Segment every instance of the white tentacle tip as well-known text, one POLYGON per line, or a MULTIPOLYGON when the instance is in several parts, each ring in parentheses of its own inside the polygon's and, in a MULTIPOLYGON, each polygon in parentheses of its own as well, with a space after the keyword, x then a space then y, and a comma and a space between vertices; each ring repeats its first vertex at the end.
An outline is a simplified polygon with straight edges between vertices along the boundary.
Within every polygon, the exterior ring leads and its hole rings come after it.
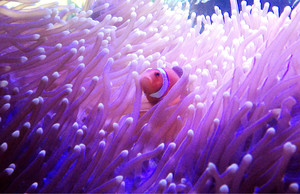
POLYGON ((123 150, 121 153, 121 157, 125 158, 126 157, 127 157, 129 152, 127 151, 129 150, 123 150))
POLYGON ((86 149, 86 145, 82 143, 80 144, 79 145, 81 149, 81 150, 85 150, 86 149))
POLYGON ((31 186, 31 187, 36 188, 38 187, 38 183, 36 182, 34 182, 31 186))
POLYGON ((26 56, 22 56, 21 59, 21 63, 25 63, 28 59, 26 56))
POLYGON ((159 150, 164 150, 165 144, 163 143, 161 143, 158 147, 159 150))
POLYGON ((229 191, 229 187, 225 184, 223 185, 219 188, 219 191, 222 193, 228 193, 229 191))
POLYGON ((39 152, 39 156, 44 157, 45 157, 46 153, 46 152, 47 151, 43 150, 39 152))
POLYGON ((18 138, 20 136, 20 132, 21 131, 18 130, 14 131, 11 135, 13 136, 11 137, 18 138))
POLYGON ((253 107, 253 103, 251 101, 247 101, 246 103, 245 101, 245 106, 249 109, 251 109, 253 107))
POLYGON ((58 51, 59 50, 62 48, 62 45, 63 44, 59 43, 55 45, 55 47, 58 51))
POLYGON ((38 46, 37 51, 42 54, 43 53, 45 53, 45 48, 41 47, 39 47, 38 46))
POLYGON ((32 101, 32 102, 34 105, 38 105, 39 101, 39 99, 38 98, 34 98, 32 101))
POLYGON ((74 122, 72 126, 72 128, 74 128, 78 129, 79 125, 77 122, 74 122))
POLYGON ((61 102, 61 103, 65 104, 69 104, 69 102, 68 98, 63 98, 61 102))
POLYGON ((89 10, 85 13, 89 16, 93 14, 93 10, 89 10))
POLYGON ((85 46, 81 46, 79 49, 79 53, 80 51, 81 53, 85 51, 86 47, 85 46))
POLYGON ((192 104, 191 103, 188 107, 188 108, 190 111, 195 110, 195 106, 192 104))
MULTIPOLYGON (((108 48, 104 48, 102 51, 103 53, 108 54, 109 53, 109 49, 108 48)), ((111 58, 109 59, 112 59, 112 63, 113 61, 113 59, 111 58)))
POLYGON ((117 183, 121 183, 123 180, 123 176, 119 175, 121 176, 116 176, 115 178, 117 183))
POLYGON ((40 34, 34 34, 33 37, 34 40, 36 40, 40 38, 40 34))
POLYGON ((11 99, 11 95, 6 95, 2 97, 4 98, 3 99, 7 102, 9 102, 11 99))
POLYGON ((104 137, 106 133, 102 128, 99 132, 98 132, 100 137, 104 137))
POLYGON ((52 78, 53 76, 56 80, 60 75, 57 71, 53 73, 52 76, 52 78))
POLYGON ((119 128, 119 124, 115 122, 112 124, 114 130, 117 130, 119 128))
POLYGON ((103 103, 99 103, 98 106, 99 111, 100 110, 104 110, 104 106, 103 103))
POLYGON ((243 157, 243 161, 247 163, 248 164, 250 164, 252 162, 253 158, 251 154, 247 154, 243 157))
POLYGON ((189 72, 190 70, 191 72, 192 66, 190 64, 186 64, 184 67, 185 70, 189 72))
POLYGON ((9 168, 11 168, 15 169, 16 167, 15 163, 11 163, 9 166, 9 168))
POLYGON ((43 129, 42 128, 38 128, 36 131, 37 134, 42 135, 43 133, 43 129))
POLYGON ((170 149, 175 149, 176 147, 176 143, 172 142, 173 143, 170 143, 168 147, 172 148, 170 149))
POLYGON ((163 179, 159 181, 159 185, 162 187, 166 187, 167 183, 168 182, 164 179, 163 179))
POLYGON ((105 10, 106 9, 111 5, 109 3, 105 3, 104 6, 105 10))
POLYGON ((49 82, 47 81, 49 80, 47 76, 43 76, 41 80, 41 81, 45 82, 49 82))
POLYGON ((220 119, 219 118, 215 118, 213 121, 214 123, 218 125, 220 123, 220 119))
POLYGON ((227 169, 229 172, 234 173, 239 169, 239 166, 235 163, 234 163, 230 165, 227 169))
POLYGON ((190 138, 194 136, 194 133, 192 129, 188 130, 188 134, 187 132, 188 137, 190 137, 190 138))
POLYGON ((297 146, 291 143, 292 142, 288 142, 284 144, 283 148, 285 153, 291 153, 292 154, 296 152, 297 146))
POLYGON ((284 13, 285 11, 288 15, 291 11, 291 7, 290 6, 286 6, 284 9, 284 13))
POLYGON ((214 163, 210 162, 209 161, 208 167, 207 167, 209 171, 216 169, 216 167, 214 163))
POLYGON ((67 94, 69 94, 73 91, 72 90, 71 88, 67 88, 66 91, 67 94))
POLYGON ((6 80, 2 80, 4 81, 0 81, 0 87, 4 88, 5 87, 8 85, 8 81, 6 80))
POLYGON ((14 171, 14 169, 12 168, 7 168, 4 170, 7 175, 10 176, 14 171))
POLYGON ((60 125, 60 123, 55 123, 54 125, 53 123, 52 129, 57 130, 59 129, 60 125))
POLYGON ((77 53, 77 49, 75 48, 73 48, 69 51, 73 54, 76 54, 77 53))
POLYGON ((271 127, 267 130, 266 134, 267 133, 269 135, 273 135, 271 136, 275 135, 276 131, 275 128, 271 127))
POLYGON ((99 81, 99 77, 98 76, 94 76, 92 79, 92 81, 98 82, 99 81))
POLYGON ((289 186, 289 190, 292 192, 298 192, 299 190, 299 184, 297 183, 291 183, 289 186))
POLYGON ((2 111, 7 111, 11 106, 11 104, 10 103, 6 103, 1 107, 2 111))
POLYGON ((0 149, 3 153, 4 152, 7 150, 8 146, 9 145, 5 142, 1 144, 0 149))
POLYGON ((133 118, 132 117, 128 117, 126 120, 126 123, 130 125, 131 124, 133 123, 133 118))
POLYGON ((132 17, 130 18, 136 18, 137 17, 137 13, 134 11, 135 12, 131 12, 130 16, 132 17))
POLYGON ((139 75, 137 71, 133 71, 132 74, 132 75, 134 79, 138 79, 139 75))
POLYGON ((76 145, 73 150, 75 152, 80 153, 81 149, 79 145, 76 145))
POLYGON ((78 129, 76 132, 76 135, 81 136, 84 134, 84 133, 82 129, 78 129))
POLYGON ((106 144, 105 141, 101 141, 99 144, 99 147, 104 148, 106 144))

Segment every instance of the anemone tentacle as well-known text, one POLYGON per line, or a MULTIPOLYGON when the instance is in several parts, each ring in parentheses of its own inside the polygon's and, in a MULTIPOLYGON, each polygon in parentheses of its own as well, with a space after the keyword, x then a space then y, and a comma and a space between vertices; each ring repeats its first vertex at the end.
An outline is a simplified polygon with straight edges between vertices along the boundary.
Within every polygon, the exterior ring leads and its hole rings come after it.
POLYGON ((161 0, 129 0, 125 1, 105 0, 87 0, 83 8, 79 9, 72 5, 47 4, 35 7, 36 0, 16 0, 18 5, 10 7, 7 1, 0 3, 0 176, 0 192, 117 192, 121 193, 154 192, 299 192, 300 176, 299 156, 300 136, 299 108, 300 96, 299 87, 300 5, 291 10, 288 6, 279 16, 278 7, 270 11, 268 2, 261 8, 260 0, 255 0, 253 5, 242 2, 240 11, 235 0, 231 0, 232 14, 224 13, 217 7, 211 17, 198 16, 194 13, 189 13, 190 5, 186 1, 170 8, 161 0), (139 84, 139 75, 148 68, 168 67, 179 66, 183 68, 183 75, 165 97, 155 105, 150 106, 139 84), (172 104, 175 98, 180 98, 178 103, 172 104))

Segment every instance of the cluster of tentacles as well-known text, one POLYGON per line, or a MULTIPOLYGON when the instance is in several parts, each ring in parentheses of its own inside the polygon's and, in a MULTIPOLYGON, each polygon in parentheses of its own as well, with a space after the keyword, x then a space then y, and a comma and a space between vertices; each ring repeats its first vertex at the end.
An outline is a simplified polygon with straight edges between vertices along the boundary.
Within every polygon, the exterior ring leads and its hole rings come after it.
POLYGON ((143 0, 109 1, 105 0, 87 1, 82 9, 54 4, 32 6, 37 0, 17 0, 18 4, 10 7, 7 1, 0 2, 0 192, 7 192, 191 192, 298 192, 300 182, 300 116, 300 38, 300 6, 291 11, 288 6, 279 17, 276 6, 271 13, 267 3, 262 9, 259 0, 250 5, 243 2, 239 11, 235 0, 231 0, 232 15, 224 14, 216 7, 212 17, 197 16, 192 13, 189 18, 188 4, 170 9, 160 1, 143 0), (182 66, 184 72, 182 77, 160 102, 151 107, 142 92, 139 83, 139 74, 149 67, 162 67, 182 66), (169 104, 179 96, 181 101, 174 105, 169 104))

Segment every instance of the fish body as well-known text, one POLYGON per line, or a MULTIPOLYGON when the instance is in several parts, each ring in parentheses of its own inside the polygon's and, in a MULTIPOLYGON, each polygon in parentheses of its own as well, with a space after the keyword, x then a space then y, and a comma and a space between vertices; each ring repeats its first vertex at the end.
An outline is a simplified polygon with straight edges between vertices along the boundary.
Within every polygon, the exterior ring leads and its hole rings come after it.
POLYGON ((180 78, 182 74, 182 70, 180 67, 176 66, 177 67, 169 68, 152 68, 147 70, 141 74, 140 79, 140 84, 142 89, 145 94, 147 99, 150 103, 154 104, 160 101, 169 91, 173 86, 180 78))

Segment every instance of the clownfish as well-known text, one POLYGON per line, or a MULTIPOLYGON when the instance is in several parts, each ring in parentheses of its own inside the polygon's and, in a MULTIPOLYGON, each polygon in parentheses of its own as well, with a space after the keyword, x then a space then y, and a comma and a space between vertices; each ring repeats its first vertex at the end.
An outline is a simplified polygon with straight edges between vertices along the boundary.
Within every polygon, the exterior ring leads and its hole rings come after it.
POLYGON ((144 92, 147 99, 151 104, 154 104, 160 101, 169 91, 178 80, 179 80, 183 73, 183 70, 178 66, 176 66, 172 68, 152 68, 147 70, 141 74, 140 79, 140 84, 143 91, 144 92))

